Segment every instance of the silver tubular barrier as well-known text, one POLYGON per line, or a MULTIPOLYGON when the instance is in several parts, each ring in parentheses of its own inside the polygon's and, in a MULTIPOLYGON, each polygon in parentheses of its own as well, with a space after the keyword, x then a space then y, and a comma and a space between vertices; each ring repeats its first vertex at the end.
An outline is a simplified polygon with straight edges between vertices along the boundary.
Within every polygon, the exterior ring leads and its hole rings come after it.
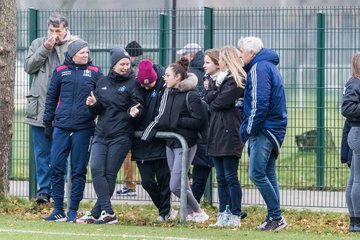
MULTIPOLYGON (((186 164, 188 156, 188 151, 189 151, 187 143, 183 136, 179 134, 171 132, 157 132, 155 136, 157 138, 175 138, 179 140, 183 149, 181 171, 181 186, 180 207, 180 223, 185 223, 187 214, 187 200, 186 195, 187 174, 186 164)), ((134 136, 139 138, 141 137, 143 132, 140 131, 136 131, 134 135, 134 136)))

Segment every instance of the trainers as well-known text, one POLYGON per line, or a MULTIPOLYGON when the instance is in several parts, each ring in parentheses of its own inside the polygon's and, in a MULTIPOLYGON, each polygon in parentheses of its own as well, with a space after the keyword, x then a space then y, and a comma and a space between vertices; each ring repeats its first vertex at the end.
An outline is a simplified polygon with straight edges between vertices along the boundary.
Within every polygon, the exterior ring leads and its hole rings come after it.
POLYGON ((110 214, 105 211, 102 211, 100 216, 99 219, 95 220, 94 224, 114 224, 118 222, 117 218, 115 214, 116 213, 110 214))
POLYGON ((67 222, 69 222, 76 223, 77 221, 77 211, 73 210, 69 210, 67 213, 67 222))
POLYGON ((264 228, 267 223, 266 219, 265 221, 258 226, 257 225, 257 229, 262 230, 260 229, 264 228))
POLYGON ((210 226, 208 227, 222 227, 227 226, 227 223, 229 219, 229 215, 224 211, 218 214, 216 223, 208 225, 210 226))
POLYGON ((44 218, 43 217, 43 221, 56 222, 63 222, 67 221, 67 219, 65 215, 64 211, 55 209, 53 211, 48 217, 44 218))
POLYGON ((247 212, 245 211, 241 211, 240 214, 240 218, 243 219, 247 217, 247 212))
POLYGON ((236 227, 240 227, 241 225, 241 216, 239 216, 231 214, 229 217, 228 222, 227 220, 226 226, 236 227))
POLYGON ((194 221, 194 217, 192 212, 190 215, 189 213, 186 217, 186 221, 194 221))
POLYGON ((164 222, 165 220, 165 218, 160 215, 159 215, 156 220, 158 222, 164 222))
POLYGON ((165 217, 164 220, 166 221, 170 221, 175 220, 178 214, 178 211, 175 210, 171 208, 169 212, 165 217))
POLYGON ((126 187, 121 188, 123 189, 117 191, 117 193, 116 191, 117 195, 124 196, 136 196, 136 192, 135 189, 130 189, 126 187))
POLYGON ((50 202, 50 195, 48 193, 42 192, 44 193, 39 193, 39 194, 36 199, 37 200, 35 200, 37 204, 45 204, 50 202))
POLYGON ((287 225, 286 221, 284 217, 281 217, 281 218, 277 220, 271 217, 270 217, 268 221, 266 222, 265 226, 261 227, 260 229, 264 231, 277 231, 282 229, 286 227, 287 227, 287 225))
POLYGON ((92 215, 90 211, 86 211, 84 215, 81 218, 77 219, 77 223, 92 224, 98 219, 96 218, 92 215))
POLYGON ((192 216, 193 216, 193 220, 192 221, 200 223, 203 223, 209 219, 209 216, 202 210, 203 211, 199 213, 195 212, 194 212, 192 216))

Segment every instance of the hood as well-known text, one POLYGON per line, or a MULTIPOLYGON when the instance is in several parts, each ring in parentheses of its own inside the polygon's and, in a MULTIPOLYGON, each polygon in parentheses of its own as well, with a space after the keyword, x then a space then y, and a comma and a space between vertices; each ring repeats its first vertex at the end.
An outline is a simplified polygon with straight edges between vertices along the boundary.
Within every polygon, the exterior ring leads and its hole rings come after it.
POLYGON ((204 53, 201 51, 200 51, 196 53, 193 59, 190 63, 189 66, 192 67, 200 69, 202 69, 204 64, 204 53))
POLYGON ((275 65, 278 65, 279 63, 279 55, 273 50, 267 48, 263 48, 259 53, 255 55, 255 57, 247 64, 243 66, 244 70, 248 73, 254 64, 255 64, 262 61, 266 61, 270 62, 275 65))
POLYGON ((178 87, 179 91, 184 92, 195 89, 197 89, 197 86, 198 80, 196 75, 192 73, 188 73, 188 78, 185 79, 180 82, 178 87))

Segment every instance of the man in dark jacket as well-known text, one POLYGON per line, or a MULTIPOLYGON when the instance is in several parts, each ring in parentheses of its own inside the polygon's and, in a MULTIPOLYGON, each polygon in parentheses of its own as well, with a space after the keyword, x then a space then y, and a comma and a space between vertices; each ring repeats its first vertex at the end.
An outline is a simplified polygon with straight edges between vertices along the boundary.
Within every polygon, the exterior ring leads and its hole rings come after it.
POLYGON ((203 68, 204 62, 204 54, 200 45, 196 43, 188 43, 180 50, 176 53, 188 59, 190 63, 189 66, 189 73, 193 73, 197 76, 198 80, 197 86, 198 88, 199 93, 201 97, 205 95, 205 90, 203 86, 203 81, 204 75, 205 73, 203 68))
MULTIPOLYGON (((159 212, 159 217, 156 219, 160 222, 169 220, 173 220, 176 218, 177 212, 171 208, 171 193, 169 185, 170 179, 170 170, 166 159, 165 140, 156 138, 149 142, 142 141, 138 138, 134 138, 131 151, 132 153, 132 160, 136 161, 141 177, 141 183, 143 187, 148 193, 159 212)), ((166 70, 161 66, 153 63, 149 60, 145 59, 139 63, 138 70, 137 80, 143 89, 144 99, 144 107, 145 111, 144 116, 140 122, 136 125, 135 129, 138 131, 144 131, 147 126, 151 123, 158 114, 159 105, 165 86, 163 76, 166 70)))
POLYGON ((280 197, 279 188, 276 175, 276 159, 285 136, 287 123, 287 117, 286 102, 282 78, 279 71, 276 66, 279 62, 279 55, 274 51, 263 47, 263 43, 259 38, 253 37, 246 37, 239 40, 240 55, 244 63, 244 70, 248 73, 245 88, 243 121, 240 130, 241 137, 244 142, 248 141, 249 157, 249 177, 259 190, 267 206, 268 211, 266 221, 257 228, 263 230, 279 230, 287 226, 285 219, 282 215, 280 207, 280 197))

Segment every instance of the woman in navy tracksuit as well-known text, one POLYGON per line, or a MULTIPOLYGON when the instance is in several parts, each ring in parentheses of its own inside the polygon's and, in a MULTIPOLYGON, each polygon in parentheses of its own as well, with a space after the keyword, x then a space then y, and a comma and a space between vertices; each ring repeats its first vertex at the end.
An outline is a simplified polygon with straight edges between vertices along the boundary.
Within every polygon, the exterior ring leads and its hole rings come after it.
POLYGON ((76 217, 79 204, 82 199, 86 180, 87 167, 89 158, 91 139, 93 137, 95 124, 93 116, 86 105, 86 100, 91 91, 95 89, 97 80, 102 76, 100 69, 94 66, 89 58, 89 53, 88 44, 82 40, 77 40, 69 45, 64 64, 56 68, 53 74, 47 94, 45 109, 43 120, 45 128, 45 134, 50 140, 52 137, 51 158, 51 177, 52 191, 54 203, 54 210, 50 216, 44 219, 47 221, 67 221, 72 222, 76 221, 76 217), (72 183, 71 194, 71 200, 69 204, 69 211, 66 218, 64 212, 63 204, 64 198, 64 178, 66 171, 65 166, 69 152, 71 161, 71 179, 72 183))
POLYGON ((93 184, 97 196, 97 200, 91 212, 82 217, 82 220, 88 223, 103 224, 111 224, 117 222, 117 218, 113 210, 110 200, 113 194, 115 187, 117 174, 131 146, 134 132, 134 120, 142 115, 143 109, 143 98, 140 86, 136 80, 135 74, 131 69, 130 55, 122 48, 114 48, 110 50, 111 62, 111 68, 108 76, 104 76, 98 81, 95 92, 88 97, 86 103, 92 113, 98 115, 98 121, 96 126, 92 149, 91 168, 93 184))

